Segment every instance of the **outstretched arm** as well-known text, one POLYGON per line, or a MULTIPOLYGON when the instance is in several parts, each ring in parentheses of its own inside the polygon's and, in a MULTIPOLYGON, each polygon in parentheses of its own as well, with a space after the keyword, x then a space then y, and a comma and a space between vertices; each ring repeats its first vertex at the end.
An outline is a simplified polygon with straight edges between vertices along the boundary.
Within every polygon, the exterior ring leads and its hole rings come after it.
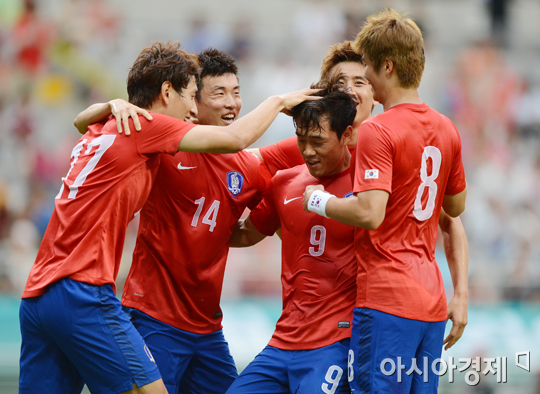
MULTIPOLYGON (((303 90, 279 96, 270 97, 248 114, 226 127, 218 126, 198 125, 187 132, 182 139, 178 147, 178 151, 195 152, 226 153, 234 153, 246 148, 258 139, 268 128, 280 111, 288 113, 290 109, 304 101, 321 99, 317 96, 311 96, 318 90, 312 89, 303 89, 303 90)), ((136 130, 140 130, 141 126, 137 114, 143 114, 148 120, 152 120, 151 115, 145 110, 119 99, 115 99, 107 103, 95 104, 84 111, 77 116, 74 123, 78 130, 84 134, 89 124, 106 119, 111 114, 116 117, 118 131, 121 133, 123 123, 126 134, 130 134, 128 123, 129 117, 133 118, 136 130)))
POLYGON ((246 115, 226 127, 202 125, 198 125, 187 132, 180 142, 178 150, 190 152, 234 153, 246 148, 254 142, 264 133, 274 120, 280 111, 287 113, 290 109, 304 101, 321 99, 317 96, 311 96, 318 91, 314 89, 303 89, 303 90, 279 96, 273 96, 266 100, 255 109, 246 115))
POLYGON ((263 240, 266 236, 258 231, 248 216, 245 220, 239 220, 235 226, 233 233, 230 240, 230 247, 246 247, 254 245, 263 240))
POLYGON ((452 218, 442 209, 439 221, 439 225, 442 231, 444 248, 451 276, 454 289, 454 294, 448 306, 448 317, 453 323, 452 328, 448 336, 444 339, 445 349, 447 350, 453 346, 461 337, 467 324, 468 283, 468 245, 464 228, 459 218, 452 218))
POLYGON ((132 118, 137 131, 141 131, 141 126, 138 115, 139 113, 149 120, 152 120, 152 117, 148 111, 132 104, 122 99, 115 99, 105 103, 93 104, 85 110, 78 114, 74 121, 75 126, 81 134, 86 133, 87 129, 90 124, 102 121, 112 115, 116 118, 117 128, 120 134, 124 129, 127 136, 130 134, 129 123, 129 118, 132 118))

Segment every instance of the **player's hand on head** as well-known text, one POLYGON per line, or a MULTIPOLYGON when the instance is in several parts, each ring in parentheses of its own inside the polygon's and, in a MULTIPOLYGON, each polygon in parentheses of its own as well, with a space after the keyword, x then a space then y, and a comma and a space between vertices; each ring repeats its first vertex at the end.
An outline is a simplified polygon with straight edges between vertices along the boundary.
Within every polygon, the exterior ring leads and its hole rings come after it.
POLYGON ((458 297, 454 296, 450 302, 448 306, 448 319, 452 321, 452 327, 450 332, 444 340, 443 344, 445 345, 444 349, 447 350, 451 348, 462 336, 468 321, 467 312, 467 299, 464 297, 458 297))
POLYGON ((310 212, 308 209, 308 203, 313 192, 317 190, 325 191, 324 190, 324 186, 320 185, 311 185, 307 186, 303 195, 303 207, 306 212, 310 212))
POLYGON ((320 96, 313 96, 319 89, 313 89, 307 88, 299 91, 278 96, 282 98, 283 102, 282 101, 283 109, 280 111, 290 116, 291 114, 291 109, 297 105, 305 101, 317 100, 321 98, 320 96))
POLYGON ((122 133, 124 130, 126 135, 130 135, 131 131, 129 127, 129 118, 132 117, 136 131, 141 131, 141 125, 138 114, 140 114, 150 121, 153 119, 151 115, 148 111, 130 103, 122 99, 115 99, 108 102, 111 108, 112 117, 113 115, 116 120, 118 132, 122 133))

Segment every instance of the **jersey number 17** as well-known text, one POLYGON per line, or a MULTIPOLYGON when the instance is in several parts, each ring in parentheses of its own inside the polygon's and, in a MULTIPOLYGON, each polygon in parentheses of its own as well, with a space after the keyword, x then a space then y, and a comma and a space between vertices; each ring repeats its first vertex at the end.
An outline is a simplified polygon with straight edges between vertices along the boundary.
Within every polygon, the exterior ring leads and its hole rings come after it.
MULTIPOLYGON (((94 147, 97 147, 92 156, 87 162, 84 168, 79 173, 72 184, 68 186, 69 190, 68 199, 74 199, 77 195, 80 186, 82 186, 86 180, 88 176, 94 169, 103 155, 112 145, 117 135, 102 135, 88 142, 86 151, 82 153, 83 157, 92 153, 94 147)), ((73 169, 79 160, 84 145, 89 139, 84 139, 73 148, 70 159, 72 159, 70 168, 65 178, 62 178, 63 183, 57 196, 56 195, 56 200, 61 198, 66 184, 73 169)))

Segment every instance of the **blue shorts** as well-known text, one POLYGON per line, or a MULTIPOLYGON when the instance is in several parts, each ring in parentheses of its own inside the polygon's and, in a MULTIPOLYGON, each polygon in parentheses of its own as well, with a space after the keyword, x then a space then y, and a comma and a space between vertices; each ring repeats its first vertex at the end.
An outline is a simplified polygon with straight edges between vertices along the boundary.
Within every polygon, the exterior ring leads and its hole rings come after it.
POLYGON ((353 314, 353 324, 349 355, 349 383, 355 394, 374 393, 381 394, 410 393, 437 393, 439 377, 437 368, 439 364, 433 366, 433 362, 441 357, 446 321, 438 322, 427 322, 403 318, 375 310, 364 308, 355 308, 353 314))
POLYGON ((225 339, 222 330, 209 334, 196 334, 184 331, 157 320, 136 309, 124 307, 124 311, 129 314, 134 325, 141 334, 151 350, 154 356, 169 394, 186 393, 198 393, 223 394, 238 375, 234 361, 230 353, 228 344, 225 339))
POLYGON ((160 379, 160 374, 151 354, 140 335, 122 310, 120 302, 115 296, 110 285, 97 286, 67 279, 63 279, 50 285, 45 294, 37 297, 22 299, 20 309, 20 319, 22 339, 20 362, 19 393, 80 393, 85 383, 92 393, 116 394, 133 389, 133 383, 140 387, 160 379))
POLYGON ((328 346, 311 350, 283 350, 270 346, 266 346, 245 369, 230 387, 226 394, 252 393, 261 394, 287 394, 291 393, 302 394, 325 393, 325 394, 350 393, 349 386, 347 382, 347 354, 349 346, 348 338, 328 346))

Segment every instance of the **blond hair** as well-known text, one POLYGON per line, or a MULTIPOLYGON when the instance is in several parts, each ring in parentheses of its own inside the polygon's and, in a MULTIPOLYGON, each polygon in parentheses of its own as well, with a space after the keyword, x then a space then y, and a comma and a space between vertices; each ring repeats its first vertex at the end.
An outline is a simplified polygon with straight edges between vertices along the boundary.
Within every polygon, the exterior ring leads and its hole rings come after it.
POLYGON ((326 54, 321 67, 321 80, 327 80, 331 78, 329 74, 331 69, 338 64, 344 62, 356 62, 363 65, 362 55, 355 52, 351 41, 346 41, 342 43, 337 43, 331 46, 329 50, 326 54))
POLYGON ((421 31, 413 20, 392 9, 388 8, 380 12, 370 15, 353 43, 354 50, 369 59, 373 64, 374 70, 378 72, 386 59, 392 60, 396 70, 401 86, 405 88, 418 87, 422 77, 425 66, 424 44, 421 31))

